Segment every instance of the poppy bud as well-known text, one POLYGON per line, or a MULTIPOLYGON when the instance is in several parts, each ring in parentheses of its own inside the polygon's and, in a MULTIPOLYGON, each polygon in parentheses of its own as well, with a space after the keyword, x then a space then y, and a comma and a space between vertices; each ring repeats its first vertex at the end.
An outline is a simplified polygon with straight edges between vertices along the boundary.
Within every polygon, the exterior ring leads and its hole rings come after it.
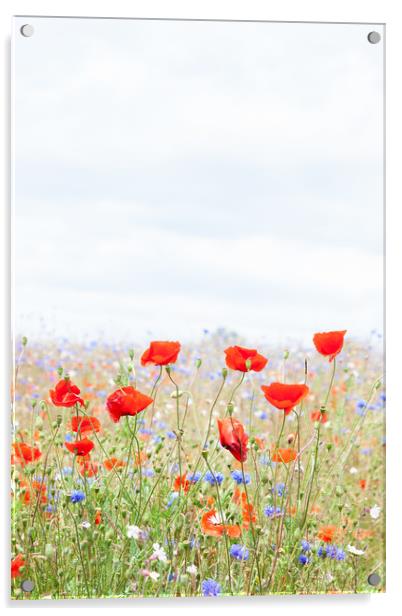
POLYGON ((63 369, 61 366, 57 369, 57 372, 61 378, 62 374, 63 376, 63 369))
POLYGON ((222 371, 222 378, 225 379, 226 379, 227 375, 228 375, 228 371, 227 368, 223 368, 222 371))
POLYGON ((131 361, 133 361, 134 357, 134 351, 133 349, 129 349, 128 353, 131 361))
POLYGON ((51 558, 54 554, 54 549, 53 545, 48 543, 48 544, 45 545, 45 555, 47 558, 51 558))
POLYGON ((176 399, 182 397, 183 393, 185 393, 179 390, 177 391, 172 392, 170 396, 172 399, 176 399))
POLYGON ((293 535, 295 539, 300 539, 301 535, 301 531, 300 528, 296 527, 294 531, 293 530, 293 535))
POLYGON ((23 346, 25 347, 27 344, 28 340, 26 336, 23 336, 21 341, 23 346))
POLYGON ((171 371, 171 367, 168 365, 166 365, 165 368, 168 375, 170 375, 171 371))
POLYGON ((208 456, 208 450, 204 449, 205 450, 202 450, 201 454, 204 459, 207 460, 208 456))
POLYGON ((198 358, 195 363, 197 369, 200 368, 202 364, 202 360, 199 358, 198 358))
POLYGON ((283 359, 286 360, 288 359, 289 355, 290 355, 289 350, 285 350, 284 352, 283 359))
POLYGON ((231 416, 232 416, 234 410, 234 406, 232 402, 230 402, 227 406, 227 411, 230 417, 231 416))

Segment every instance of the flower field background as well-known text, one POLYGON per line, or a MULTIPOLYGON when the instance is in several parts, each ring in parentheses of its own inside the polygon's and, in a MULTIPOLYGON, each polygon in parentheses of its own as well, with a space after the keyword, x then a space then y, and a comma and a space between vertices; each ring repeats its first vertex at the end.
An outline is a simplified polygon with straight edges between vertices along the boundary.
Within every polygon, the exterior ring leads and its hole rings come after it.
POLYGON ((382 377, 383 367, 376 334, 365 344, 354 341, 351 331, 311 335, 311 346, 285 349, 256 344, 254 349, 236 335, 220 331, 208 333, 196 345, 153 341, 147 349, 96 342, 84 345, 17 340, 13 421, 12 476, 12 597, 19 599, 100 597, 248 595, 252 594, 370 592, 385 590, 384 556, 385 398, 382 377), (25 592, 20 585, 25 580, 33 581, 33 592, 25 592), (380 584, 370 587, 368 575, 378 573, 380 584))

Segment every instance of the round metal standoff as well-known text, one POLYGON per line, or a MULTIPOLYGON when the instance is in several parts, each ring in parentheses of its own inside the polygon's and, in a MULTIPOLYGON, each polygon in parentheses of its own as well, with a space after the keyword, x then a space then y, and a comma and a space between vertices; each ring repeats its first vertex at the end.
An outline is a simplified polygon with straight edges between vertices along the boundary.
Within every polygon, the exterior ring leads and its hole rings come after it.
POLYGON ((376 44, 380 42, 381 38, 381 37, 380 33, 376 31, 373 31, 369 33, 367 37, 368 41, 372 44, 376 44))
POLYGON ((33 36, 34 32, 34 30, 33 26, 29 24, 24 24, 20 29, 21 34, 25 37, 29 37, 33 36))
POLYGON ((21 585, 22 590, 25 592, 32 592, 32 591, 34 588, 34 583, 33 581, 28 579, 29 580, 24 580, 21 585))
POLYGON ((369 585, 373 586, 377 586, 380 582, 380 577, 378 573, 373 573, 368 576, 368 581, 369 585))

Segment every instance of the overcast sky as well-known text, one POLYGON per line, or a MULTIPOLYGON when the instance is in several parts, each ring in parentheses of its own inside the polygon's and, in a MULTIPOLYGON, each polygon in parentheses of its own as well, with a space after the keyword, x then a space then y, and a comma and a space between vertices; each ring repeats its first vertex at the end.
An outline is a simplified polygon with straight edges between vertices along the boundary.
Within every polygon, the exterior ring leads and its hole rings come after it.
POLYGON ((312 331, 340 328, 360 337, 382 328, 382 45, 369 45, 367 35, 373 26, 29 18, 36 31, 30 39, 19 36, 18 29, 28 19, 15 19, 15 266, 16 332, 35 339, 49 333, 77 338, 98 337, 142 341, 152 337, 188 340, 221 326, 238 331, 252 341, 310 337, 312 331))

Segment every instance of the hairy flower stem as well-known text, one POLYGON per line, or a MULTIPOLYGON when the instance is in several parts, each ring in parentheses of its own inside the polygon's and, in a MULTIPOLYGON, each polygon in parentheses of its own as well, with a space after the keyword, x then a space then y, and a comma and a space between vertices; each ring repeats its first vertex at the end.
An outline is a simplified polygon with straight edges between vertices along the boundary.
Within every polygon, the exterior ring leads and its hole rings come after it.
MULTIPOLYGON (((214 480, 217 496, 219 511, 222 523, 224 523, 224 518, 222 505, 220 495, 219 489, 218 482, 214 473, 208 461, 208 455, 206 451, 204 457, 207 466, 214 480)), ((225 546, 227 561, 228 572, 229 588, 230 594, 233 594, 232 590, 231 569, 228 538, 226 532, 224 534, 225 546)))
POLYGON ((171 375, 171 371, 170 367, 166 366, 166 371, 170 380, 175 387, 176 395, 176 410, 177 432, 176 437, 178 441, 178 457, 179 475, 180 479, 179 484, 179 503, 182 496, 182 473, 181 450, 181 442, 183 431, 180 426, 180 405, 179 396, 180 392, 177 384, 174 380, 171 375))
POLYGON ((132 432, 129 425, 129 418, 127 415, 126 420, 127 428, 131 436, 129 444, 127 463, 125 468, 121 486, 118 497, 118 503, 117 510, 120 511, 121 500, 125 487, 128 474, 128 471, 130 463, 132 450, 134 442, 136 437, 137 421, 137 414, 135 420, 134 430, 132 432))
POLYGON ((150 395, 151 398, 153 398, 149 428, 150 429, 152 429, 155 407, 156 403, 157 387, 160 380, 162 376, 163 367, 161 365, 160 368, 159 373, 153 385, 150 395))
MULTIPOLYGON (((259 586, 259 590, 262 595, 262 582, 260 568, 259 560, 257 551, 258 547, 254 525, 252 518, 252 510, 249 498, 244 469, 244 464, 241 460, 241 469, 244 488, 245 491, 248 510, 250 521, 250 526, 252 535, 254 551, 255 558, 254 559, 257 567, 257 571, 259 586)), ((252 572, 250 572, 250 580, 251 578, 252 572)))
MULTIPOLYGON (((321 425, 321 417, 318 423, 315 448, 313 456, 313 465, 309 487, 306 502, 306 504, 300 528, 303 529, 306 523, 307 519, 310 500, 315 478, 317 466, 320 437, 321 425)), ((333 362, 333 368, 328 389, 326 395, 324 403, 321 407, 321 414, 324 414, 327 410, 327 406, 329 398, 332 388, 334 380, 336 368, 336 360, 334 357, 333 362)))

